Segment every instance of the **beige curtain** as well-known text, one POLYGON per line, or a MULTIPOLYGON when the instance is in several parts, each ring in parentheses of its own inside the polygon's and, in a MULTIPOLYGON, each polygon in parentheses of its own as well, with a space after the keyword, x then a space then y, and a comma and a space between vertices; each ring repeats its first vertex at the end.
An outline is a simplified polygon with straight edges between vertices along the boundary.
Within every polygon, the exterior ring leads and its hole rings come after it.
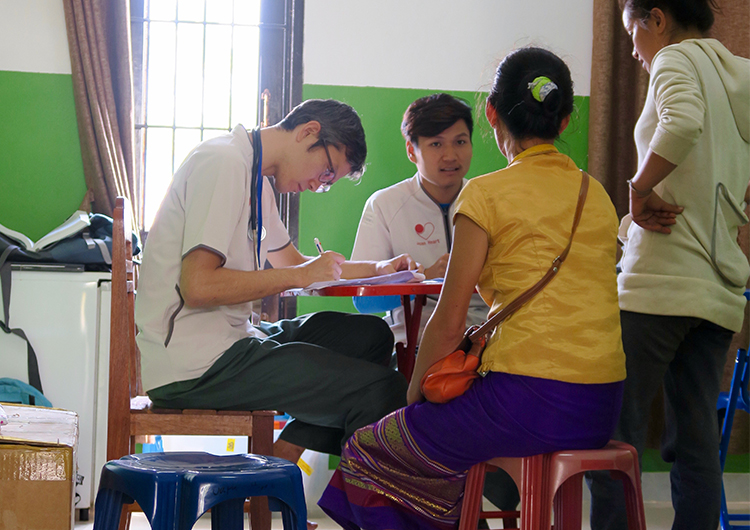
MULTIPOLYGON (((626 180, 633 176, 637 168, 637 159, 633 136, 634 127, 645 100, 648 78, 638 62, 631 56, 632 44, 622 25, 621 11, 616 0, 594 0, 592 76, 590 98, 589 139, 589 172, 601 182, 610 195, 620 217, 628 213, 628 192, 626 180)), ((750 2, 746 0, 718 0, 719 8, 711 36, 718 39, 733 53, 750 58, 750 2)), ((750 449, 748 442, 750 438, 747 415, 739 413, 736 417, 730 442, 730 453, 747 453, 750 449)), ((736 351, 739 346, 748 347, 748 320, 747 312, 742 332, 736 334, 728 356, 724 375, 723 390, 729 389, 736 351)), ((657 448, 663 426, 663 408, 660 395, 652 410, 650 426, 649 446, 657 448)), ((750 256, 750 231, 746 225, 739 234, 740 243, 746 254, 750 256)))
POLYGON ((140 224, 135 215, 141 210, 138 204, 139 198, 135 192, 133 94, 129 0, 63 0, 70 54, 77 119, 85 178, 91 210, 112 216, 115 197, 120 195, 128 198, 133 208, 133 220, 140 224))
POLYGON ((594 0, 594 26, 589 124, 589 151, 588 172, 603 184, 613 201, 620 218, 628 212, 628 193, 626 180, 633 176, 637 168, 637 158, 633 135, 634 126, 645 101, 648 77, 639 64, 632 56, 632 44, 622 25, 621 12, 615 0, 594 0))

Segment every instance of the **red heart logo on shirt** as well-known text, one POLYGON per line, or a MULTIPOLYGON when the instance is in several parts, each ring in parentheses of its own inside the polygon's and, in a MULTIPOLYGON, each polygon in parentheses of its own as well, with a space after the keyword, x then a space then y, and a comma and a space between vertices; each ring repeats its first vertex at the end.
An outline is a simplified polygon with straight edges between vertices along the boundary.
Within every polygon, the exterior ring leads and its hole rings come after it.
POLYGON ((427 240, 431 237, 434 232, 434 223, 429 222, 425 224, 419 224, 415 225, 415 231, 422 239, 427 240))

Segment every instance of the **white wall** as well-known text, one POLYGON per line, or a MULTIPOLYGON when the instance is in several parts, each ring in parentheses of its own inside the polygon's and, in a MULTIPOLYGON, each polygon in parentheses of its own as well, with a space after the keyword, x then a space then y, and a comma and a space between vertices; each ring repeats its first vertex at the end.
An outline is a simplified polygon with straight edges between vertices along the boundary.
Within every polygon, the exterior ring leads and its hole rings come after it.
POLYGON ((593 0, 305 0, 304 84, 462 90, 487 89, 500 59, 513 48, 529 44, 547 47, 562 57, 571 69, 577 95, 590 95, 593 0))
POLYGON ((62 0, 0 0, 0 70, 11 71, 66 74, 71 74, 71 69, 62 0))
MULTIPOLYGON (((528 44, 542 45, 562 56, 570 66, 578 95, 589 95, 590 83, 593 0, 542 0, 523 2, 516 0, 305 0, 304 82, 310 84, 456 90, 474 90, 488 87, 498 61, 512 48, 528 44)), ((62 0, 0 0, 0 70, 69 74, 71 71, 62 0)))

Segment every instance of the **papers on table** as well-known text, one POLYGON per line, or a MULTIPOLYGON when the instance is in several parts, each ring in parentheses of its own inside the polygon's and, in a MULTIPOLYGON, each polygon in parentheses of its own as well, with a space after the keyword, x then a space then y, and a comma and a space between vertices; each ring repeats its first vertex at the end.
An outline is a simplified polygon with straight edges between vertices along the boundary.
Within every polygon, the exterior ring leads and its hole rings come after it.
POLYGON ((378 285, 399 283, 422 282, 425 278, 424 274, 418 272, 413 270, 406 270, 384 275, 371 277, 354 279, 344 279, 336 281, 316 282, 303 289, 294 289, 287 291, 287 294, 300 294, 321 289, 332 286, 349 286, 372 285, 378 285))

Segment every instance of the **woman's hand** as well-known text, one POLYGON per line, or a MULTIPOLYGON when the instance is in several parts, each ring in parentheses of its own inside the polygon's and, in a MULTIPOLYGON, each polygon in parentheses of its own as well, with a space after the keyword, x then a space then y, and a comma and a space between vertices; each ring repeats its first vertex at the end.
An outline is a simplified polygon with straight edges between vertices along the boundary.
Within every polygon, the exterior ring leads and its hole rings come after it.
POLYGON ((676 215, 682 213, 683 207, 668 203, 664 200, 654 191, 654 187, 666 178, 677 166, 649 149, 640 168, 634 177, 628 181, 630 202, 630 212, 633 222, 645 229, 665 234, 671 234, 670 226, 676 224, 676 215))
POLYGON ((630 212, 633 221, 644 229, 670 235, 671 231, 670 226, 676 224, 676 215, 682 213, 683 207, 670 204, 661 198, 656 192, 652 190, 644 196, 630 187, 630 212))

